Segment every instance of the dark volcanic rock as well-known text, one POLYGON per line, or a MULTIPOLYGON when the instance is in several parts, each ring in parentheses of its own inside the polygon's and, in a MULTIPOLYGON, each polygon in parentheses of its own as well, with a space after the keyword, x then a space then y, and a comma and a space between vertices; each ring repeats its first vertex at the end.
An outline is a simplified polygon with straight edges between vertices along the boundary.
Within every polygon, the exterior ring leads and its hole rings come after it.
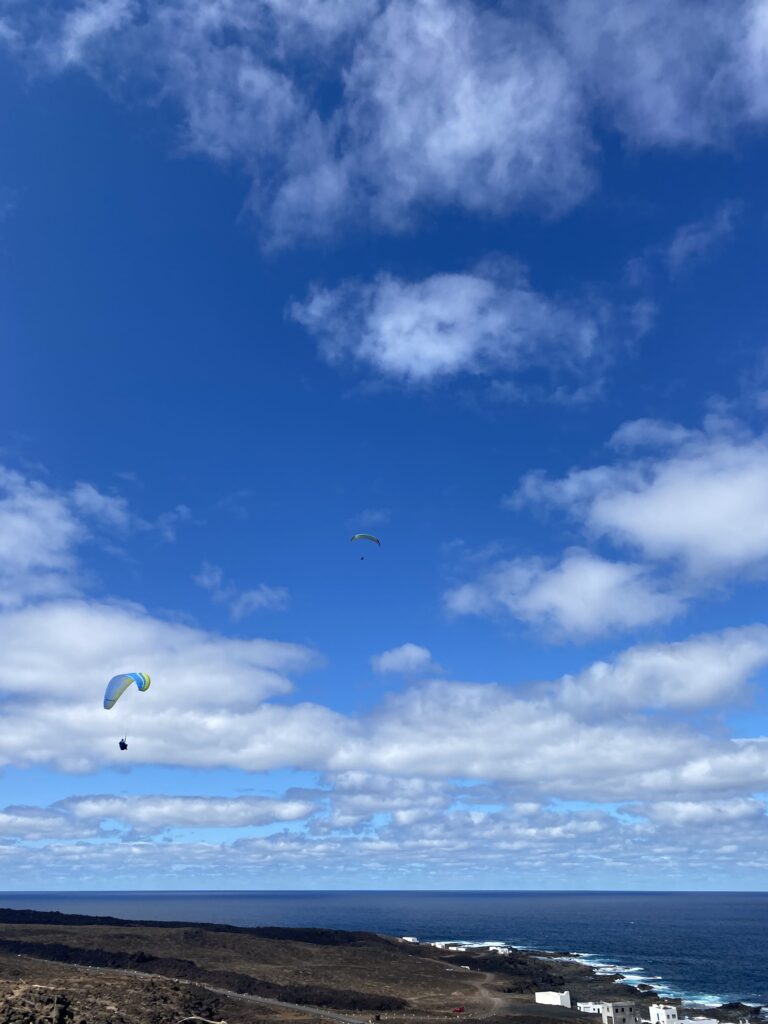
POLYGON ((408 1005, 405 1000, 390 996, 378 996, 360 992, 336 989, 319 985, 278 984, 233 971, 201 967, 192 960, 151 955, 142 951, 128 953, 16 939, 0 939, 0 953, 38 957, 45 960, 93 967, 135 970, 172 978, 182 978, 239 993, 281 1000, 288 1003, 369 1011, 395 1010, 404 1008, 408 1005))
POLYGON ((537 990, 558 990, 564 986, 565 980, 561 972, 552 968, 544 961, 540 961, 511 951, 507 957, 494 954, 460 954, 446 958, 448 962, 497 975, 504 980, 502 991, 510 993, 531 993, 537 990))
POLYGON ((46 912, 7 908, 0 908, 0 924, 45 924, 72 927, 91 927, 95 925, 115 926, 122 928, 171 928, 196 929, 200 932, 217 932, 233 934, 247 934, 269 939, 282 939, 324 946, 346 946, 362 943, 369 944, 373 943, 390 944, 391 940, 374 933, 315 928, 290 928, 273 926, 253 927, 241 927, 223 924, 162 921, 150 921, 123 919, 109 916, 92 916, 62 913, 57 911, 46 912))
POLYGON ((40 989, 33 989, 23 995, 12 999, 7 997, 0 1002, 0 1024, 70 1024, 73 1014, 69 997, 64 993, 40 989))

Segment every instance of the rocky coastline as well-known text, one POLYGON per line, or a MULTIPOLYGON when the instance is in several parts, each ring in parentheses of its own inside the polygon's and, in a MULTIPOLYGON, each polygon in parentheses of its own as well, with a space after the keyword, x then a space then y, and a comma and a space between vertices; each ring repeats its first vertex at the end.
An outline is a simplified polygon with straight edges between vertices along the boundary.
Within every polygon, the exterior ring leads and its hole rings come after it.
MULTIPOLYGON (((335 1020, 349 1024, 378 1020, 387 1024, 430 1024, 462 1017, 520 1024, 569 1020, 595 1024, 601 1018, 560 1007, 535 1004, 533 992, 570 990, 573 1007, 577 1001, 629 1001, 642 1008, 661 1000, 650 985, 630 985, 621 975, 600 973, 567 951, 557 953, 506 948, 502 953, 487 947, 447 948, 370 933, 308 928, 247 928, 207 923, 139 921, 58 913, 0 909, 0 1024, 171 1024, 192 1018, 231 1024, 305 1024, 335 1020)), ((744 1020, 756 1024, 760 1011, 740 1003, 706 1009, 706 1016, 728 1024, 744 1020)), ((691 1018, 704 1011, 690 1007, 684 1013, 691 1018)), ((662 999, 683 1007, 681 999, 662 999)))

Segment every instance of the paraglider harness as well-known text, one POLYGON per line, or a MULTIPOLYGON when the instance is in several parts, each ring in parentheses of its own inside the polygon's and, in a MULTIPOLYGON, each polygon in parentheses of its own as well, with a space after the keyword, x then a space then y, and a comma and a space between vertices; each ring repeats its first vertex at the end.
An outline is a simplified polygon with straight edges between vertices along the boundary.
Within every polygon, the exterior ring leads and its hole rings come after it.
POLYGON ((122 751, 126 751, 128 747, 126 737, 122 737, 119 741, 119 746, 122 751))

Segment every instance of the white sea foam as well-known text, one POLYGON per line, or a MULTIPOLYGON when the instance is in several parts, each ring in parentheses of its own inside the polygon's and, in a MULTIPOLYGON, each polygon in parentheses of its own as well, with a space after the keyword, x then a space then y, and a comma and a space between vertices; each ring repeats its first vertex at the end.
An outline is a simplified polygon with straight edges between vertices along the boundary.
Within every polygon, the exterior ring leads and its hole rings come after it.
MULTIPOLYGON (((681 999, 686 1007, 695 1008, 717 1007, 727 1000, 724 996, 701 992, 693 993, 676 988, 664 982, 662 976, 649 974, 642 966, 629 966, 600 959, 597 954, 579 952, 568 955, 553 957, 558 960, 581 963, 590 968, 599 976, 617 975, 616 984, 626 983, 631 985, 646 984, 651 985, 654 991, 661 997, 681 999)), ((515 945, 515 948, 529 950, 533 947, 515 945)), ((538 952, 548 952, 543 949, 538 952)))
MULTIPOLYGON (((592 969, 596 975, 605 976, 617 975, 616 984, 624 983, 632 985, 648 984, 659 997, 679 999, 690 1009, 714 1007, 728 1001, 728 997, 710 993, 685 991, 666 983, 662 976, 649 974, 647 969, 640 965, 628 965, 602 959, 598 954, 580 951, 563 955, 557 951, 527 944, 504 942, 500 940, 471 941, 456 939, 447 939, 428 943, 432 945, 449 946, 458 949, 472 949, 494 947, 531 953, 535 956, 539 954, 547 954, 538 958, 580 963, 592 969)), ((761 1012, 768 1023, 768 1007, 761 1012)))

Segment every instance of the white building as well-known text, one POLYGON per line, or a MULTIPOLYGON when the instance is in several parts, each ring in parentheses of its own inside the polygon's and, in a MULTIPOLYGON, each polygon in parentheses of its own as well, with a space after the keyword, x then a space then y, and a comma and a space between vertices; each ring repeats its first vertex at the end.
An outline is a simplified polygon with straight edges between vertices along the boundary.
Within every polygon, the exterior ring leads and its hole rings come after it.
POLYGON ((676 1006, 667 1004, 651 1004, 649 1008, 650 1018, 650 1024, 678 1024, 678 1014, 676 1006))
POLYGON ((701 1016, 697 1016, 692 1018, 684 1017, 679 1019, 679 1024, 718 1024, 717 1019, 701 1016))
POLYGON ((602 1002, 600 1011, 603 1024, 639 1024, 640 1018, 633 1003, 623 1002, 602 1002))
POLYGON ((535 992, 535 1002, 542 1004, 559 1006, 571 1008, 570 991, 561 992, 535 992))
POLYGON ((412 943, 418 943, 418 939, 417 937, 409 936, 403 936, 402 938, 401 936, 401 941, 412 943))
POLYGON ((577 1008, 580 1012, 598 1014, 601 1012, 601 1003, 597 1002, 577 1002, 577 1008))

